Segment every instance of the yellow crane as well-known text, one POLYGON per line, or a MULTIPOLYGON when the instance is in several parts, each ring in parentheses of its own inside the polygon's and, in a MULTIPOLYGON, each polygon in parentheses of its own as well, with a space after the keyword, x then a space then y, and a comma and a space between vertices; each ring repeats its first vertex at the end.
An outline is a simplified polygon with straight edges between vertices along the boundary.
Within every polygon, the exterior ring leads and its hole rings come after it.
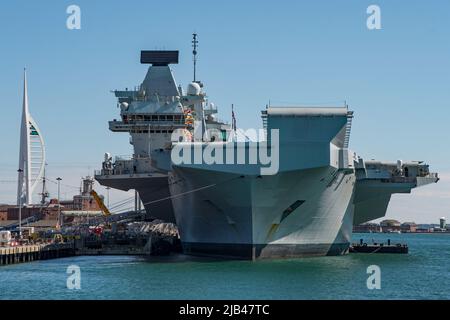
POLYGON ((105 216, 110 216, 111 214, 107 207, 104 204, 102 200, 95 190, 92 190, 90 193, 95 200, 98 205, 105 216))

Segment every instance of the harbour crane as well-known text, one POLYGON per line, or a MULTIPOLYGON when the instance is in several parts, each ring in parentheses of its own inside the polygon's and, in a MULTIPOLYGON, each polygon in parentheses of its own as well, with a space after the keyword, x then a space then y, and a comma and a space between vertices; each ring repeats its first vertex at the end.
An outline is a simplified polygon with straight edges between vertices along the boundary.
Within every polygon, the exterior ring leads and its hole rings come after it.
POLYGON ((105 205, 103 201, 100 197, 95 190, 91 190, 90 194, 94 199, 100 208, 106 218, 107 217, 111 215, 111 214, 109 210, 105 205))

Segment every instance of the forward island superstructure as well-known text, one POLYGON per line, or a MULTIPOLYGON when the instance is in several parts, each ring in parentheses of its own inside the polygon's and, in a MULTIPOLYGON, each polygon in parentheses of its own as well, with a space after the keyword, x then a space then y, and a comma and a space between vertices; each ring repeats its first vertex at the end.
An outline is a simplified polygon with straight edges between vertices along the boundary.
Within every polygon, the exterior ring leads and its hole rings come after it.
POLYGON ((196 121, 209 128, 215 128, 224 133, 230 126, 217 120, 216 115, 218 111, 214 104, 207 101, 203 101, 197 113, 189 105, 196 92, 203 86, 201 82, 195 82, 189 85, 187 94, 184 94, 182 88, 177 86, 169 65, 178 63, 178 51, 141 51, 141 64, 151 64, 141 85, 134 90, 114 91, 120 110, 121 120, 114 120, 109 122, 109 129, 114 132, 126 132, 130 134, 130 143, 134 149, 134 154, 129 157, 116 157, 114 162, 109 152, 105 154, 102 170, 95 175, 100 184, 121 190, 127 191, 133 189, 138 192, 146 210, 154 217, 170 222, 175 222, 171 201, 157 201, 171 196, 168 184, 168 174, 171 170, 171 136, 175 130, 183 130, 190 135, 196 121))
POLYGON ((242 140, 236 139, 236 128, 216 120, 217 109, 208 101, 201 82, 195 81, 189 84, 186 94, 176 85, 168 64, 178 62, 178 51, 142 51, 141 62, 152 64, 141 86, 135 90, 115 91, 121 111, 121 121, 110 121, 110 131, 130 133, 134 152, 130 159, 117 158, 113 163, 111 155, 106 153, 102 171, 96 173, 96 179, 103 185, 123 190, 134 189, 138 191, 148 214, 177 224, 185 254, 249 259, 294 257, 344 254, 348 252, 353 225, 385 216, 391 195, 397 193, 410 193, 413 188, 439 181, 437 174, 430 173, 428 165, 420 161, 398 161, 394 162, 366 161, 348 149, 353 115, 347 106, 333 108, 323 107, 296 107, 268 106, 262 112, 264 135, 257 140, 246 137, 242 140), (270 158, 276 162, 276 171, 268 171, 267 164, 256 161, 253 156, 268 146, 270 158), (209 154, 209 158, 194 159, 196 154, 209 154), (174 161, 182 155, 187 162, 174 161))

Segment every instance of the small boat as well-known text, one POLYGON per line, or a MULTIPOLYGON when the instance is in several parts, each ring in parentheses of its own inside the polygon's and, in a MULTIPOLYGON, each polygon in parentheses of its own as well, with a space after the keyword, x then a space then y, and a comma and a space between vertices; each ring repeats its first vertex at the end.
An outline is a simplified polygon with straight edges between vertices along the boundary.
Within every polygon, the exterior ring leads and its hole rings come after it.
POLYGON ((360 243, 353 243, 349 248, 349 253, 390 253, 407 254, 409 250, 408 245, 399 243, 395 244, 391 244, 390 238, 387 244, 381 243, 376 243, 370 244, 364 243, 361 238, 360 243))

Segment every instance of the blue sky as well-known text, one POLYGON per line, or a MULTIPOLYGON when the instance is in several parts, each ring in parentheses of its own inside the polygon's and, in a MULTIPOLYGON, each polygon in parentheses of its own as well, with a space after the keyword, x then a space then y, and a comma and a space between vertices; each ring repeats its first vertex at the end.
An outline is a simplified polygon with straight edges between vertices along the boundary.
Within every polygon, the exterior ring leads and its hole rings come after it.
MULTIPOLYGON (((185 87, 192 78, 191 35, 194 30, 199 34, 198 76, 204 83, 210 99, 218 105, 221 119, 230 119, 231 103, 235 104, 238 127, 261 127, 260 112, 269 101, 274 105, 317 104, 336 105, 346 101, 355 113, 350 147, 366 159, 397 160, 426 160, 443 178, 439 184, 415 190, 412 195, 394 197, 387 216, 419 222, 434 221, 450 212, 450 142, 450 1, 233 1, 54 1, 2 1, 0 8, 0 32, 2 44, 0 64, 0 92, 2 104, 0 175, 0 203, 15 201, 16 177, 22 92, 22 70, 25 65, 28 70, 30 110, 43 132, 47 146, 48 169, 50 178, 61 176, 68 185, 79 185, 79 178, 100 167, 104 151, 119 155, 132 154, 127 134, 113 134, 107 130, 107 121, 118 117, 115 100, 109 90, 137 86, 146 74, 146 67, 139 64, 140 49, 180 49, 180 64, 173 67, 176 80, 185 87), (368 30, 366 26, 367 8, 372 3, 381 7, 382 30, 368 30), (67 30, 66 25, 66 9, 71 3, 81 7, 81 30, 67 30)), ((117 192, 112 194, 112 201, 128 196, 117 192)), ((62 191, 68 198, 75 190, 68 187, 62 191)))

